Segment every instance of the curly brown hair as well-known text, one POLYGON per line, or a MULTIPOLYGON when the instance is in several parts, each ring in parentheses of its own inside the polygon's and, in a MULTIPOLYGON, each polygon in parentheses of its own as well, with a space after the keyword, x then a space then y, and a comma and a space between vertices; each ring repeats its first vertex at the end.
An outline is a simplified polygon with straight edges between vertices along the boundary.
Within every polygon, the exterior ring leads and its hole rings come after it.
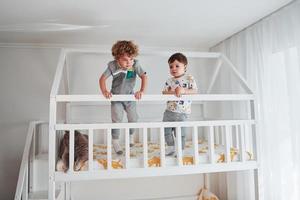
POLYGON ((112 47, 112 55, 113 55, 115 59, 117 59, 126 54, 131 57, 135 57, 139 54, 138 53, 139 50, 137 45, 132 42, 134 41, 128 41, 124 40, 122 41, 117 41, 112 47))

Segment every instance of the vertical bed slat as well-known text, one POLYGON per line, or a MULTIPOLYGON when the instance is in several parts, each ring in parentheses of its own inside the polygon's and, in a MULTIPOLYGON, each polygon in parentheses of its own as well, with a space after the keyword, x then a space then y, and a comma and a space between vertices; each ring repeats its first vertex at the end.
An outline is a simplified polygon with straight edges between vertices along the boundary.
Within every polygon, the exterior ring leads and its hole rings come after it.
POLYGON ((215 128, 215 133, 214 131, 215 135, 215 142, 216 144, 220 144, 219 133, 219 127, 217 126, 213 127, 215 128))
POLYGON ((230 124, 229 129, 228 135, 229 139, 229 144, 230 148, 233 147, 233 138, 232 131, 232 127, 230 124))
POLYGON ((182 153, 182 148, 181 133, 181 127, 176 127, 176 132, 177 148, 177 156, 178 166, 183 166, 182 153))
POLYGON ((231 138, 228 136, 230 136, 229 134, 231 130, 231 127, 227 125, 226 124, 225 130, 225 134, 224 132, 225 138, 225 158, 227 163, 231 162, 230 149, 231 142, 230 141, 231 138))
POLYGON ((257 124, 252 125, 255 126, 252 129, 253 145, 253 155, 252 159, 256 160, 257 162, 258 158, 258 151, 259 151, 258 147, 259 149, 258 144, 258 131, 257 124))
POLYGON ((253 141, 253 133, 252 124, 249 123, 247 126, 248 126, 248 129, 249 133, 248 131, 249 139, 249 147, 248 151, 251 153, 253 153, 253 144, 254 146, 253 141))
POLYGON ((143 130, 143 162, 144 168, 148 168, 148 148, 147 137, 148 139, 147 134, 147 128, 144 127, 143 130))
POLYGON ((257 117, 258 113, 258 110, 256 101, 252 100, 250 101, 252 110, 251 111, 252 115, 251 115, 253 120, 255 120, 255 123, 251 125, 252 129, 251 134, 252 132, 252 148, 253 148, 251 153, 253 154, 252 160, 253 159, 257 160, 256 161, 260 160, 257 158, 259 157, 258 152, 260 148, 259 146, 258 133, 258 128, 256 122, 257 117))
POLYGON ((28 200, 28 165, 26 165, 25 170, 25 174, 23 187, 22 196, 22 200, 28 200))
POLYGON ((251 99, 248 103, 247 101, 247 116, 250 121, 252 118, 252 107, 251 103, 252 105, 251 99))
POLYGON ((88 132, 89 130, 88 135, 88 164, 89 162, 88 167, 89 165, 88 170, 91 171, 93 170, 93 129, 89 129, 88 132))
MULTIPOLYGON (((32 144, 30 160, 29 161, 29 175, 30 173, 29 180, 29 192, 32 192, 34 188, 33 187, 33 173, 35 169, 34 168, 34 164, 33 164, 35 160, 36 148, 36 138, 38 134, 37 133, 37 126, 36 124, 33 128, 32 144)), ((41 128, 42 124, 40 127, 41 130, 42 126, 41 128)))
POLYGON ((209 129, 208 141, 209 157, 209 161, 212 165, 215 161, 214 152, 214 127, 212 126, 210 126, 209 129))
MULTIPOLYGON (((54 180, 54 176, 56 167, 56 131, 55 127, 56 123, 56 119, 57 111, 56 113, 57 106, 55 97, 51 96, 53 97, 50 97, 50 108, 49 113, 50 111, 49 120, 49 132, 48 137, 49 141, 48 154, 49 165, 48 166, 49 173, 48 184, 48 199, 53 200, 55 197, 55 190, 56 184, 54 180)), ((62 51, 62 53, 61 56, 63 53, 62 51)))
POLYGON ((245 135, 244 124, 241 124, 240 127, 240 149, 241 161, 244 162, 245 162, 246 158, 245 157, 245 135))
POLYGON ((165 144, 164 131, 164 127, 160 127, 160 155, 161 163, 161 167, 165 167, 165 162, 166 164, 165 159, 165 144))
POLYGON ((74 168, 74 146, 75 148, 74 141, 74 129, 70 129, 69 134, 69 153, 70 151, 69 156, 69 171, 71 172, 75 171, 73 170, 74 168))
POLYGON ((112 168, 112 144, 111 146, 112 142, 111 128, 109 128, 105 131, 107 132, 106 136, 107 142, 107 170, 111 170, 112 168))
POLYGON ((238 150, 239 148, 239 138, 238 125, 235 125, 235 140, 236 142, 235 146, 238 150))
POLYGON ((125 128, 125 163, 126 169, 129 169, 130 166, 129 165, 130 161, 129 163, 130 155, 130 149, 129 134, 129 128, 125 128))
POLYGON ((221 126, 219 127, 220 131, 220 135, 221 141, 220 141, 222 145, 225 145, 226 134, 226 130, 225 126, 221 126))
MULTIPOLYGON (((248 124, 244 124, 244 136, 245 140, 244 138, 245 146, 245 152, 248 151, 249 151, 249 145, 250 147, 249 142, 249 137, 250 139, 249 135, 250 136, 249 132, 249 128, 248 124)), ((245 160, 247 160, 247 156, 245 153, 245 160)))
MULTIPOLYGON (((254 159, 258 162, 260 162, 260 148, 261 150, 260 144, 258 127, 256 123, 258 112, 259 114, 257 100, 253 100, 251 101, 252 115, 252 119, 256 120, 255 121, 255 123, 252 131, 253 141, 253 147, 254 152, 252 152, 254 157, 252 158, 254 159)), ((254 170, 254 174, 255 192, 255 199, 263 199, 264 194, 263 193, 263 189, 261 185, 263 184, 262 175, 260 168, 258 168, 254 170)))
POLYGON ((194 161, 194 165, 198 165, 199 164, 199 160, 198 145, 198 128, 199 127, 195 126, 193 128, 193 140, 192 138, 193 142, 193 147, 194 161))

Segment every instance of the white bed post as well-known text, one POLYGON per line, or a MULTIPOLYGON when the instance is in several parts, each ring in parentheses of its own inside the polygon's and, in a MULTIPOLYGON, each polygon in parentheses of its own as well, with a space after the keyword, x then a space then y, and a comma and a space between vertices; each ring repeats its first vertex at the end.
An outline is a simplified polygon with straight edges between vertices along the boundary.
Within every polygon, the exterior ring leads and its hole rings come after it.
POLYGON ((29 192, 32 192, 34 190, 33 185, 34 175, 33 177, 34 167, 34 163, 36 151, 36 138, 38 134, 37 133, 37 128, 38 124, 34 124, 36 125, 33 128, 33 136, 32 141, 31 156, 29 158, 29 171, 30 169, 29 174, 30 174, 29 181, 29 192))
POLYGON ((56 95, 58 94, 60 82, 62 77, 66 54, 64 49, 62 49, 60 55, 58 62, 58 64, 55 75, 51 90, 50 97, 50 106, 49 111, 50 109, 49 120, 49 141, 48 154, 49 165, 48 170, 49 168, 48 185, 48 199, 51 200, 55 200, 55 189, 56 191, 55 184, 55 176, 56 154, 56 131, 55 127, 56 123, 57 108, 56 95))
POLYGON ((24 176, 25 174, 24 181, 22 195, 22 200, 28 200, 28 166, 26 163, 25 168, 25 172, 24 176))
POLYGON ((67 55, 65 57, 65 65, 63 70, 64 90, 65 94, 70 94, 69 81, 69 59, 67 55))
POLYGON ((75 142, 74 140, 75 136, 74 129, 70 129, 69 132, 69 172, 72 173, 74 172, 74 158, 75 146, 75 142))
POLYGON ((241 148, 240 146, 241 156, 241 161, 244 162, 246 161, 246 156, 245 151, 246 153, 245 138, 245 124, 241 124, 240 127, 240 144, 241 148))
POLYGON ((147 128, 143 127, 143 162, 144 168, 148 168, 148 145, 147 140, 148 142, 147 132, 147 128))
POLYGON ((193 126, 193 132, 192 136, 193 137, 192 139, 193 145, 193 149, 194 165, 196 165, 196 167, 199 163, 199 155, 198 140, 198 126, 193 126))
POLYGON ((238 125, 235 125, 235 135, 234 133, 235 139, 235 148, 238 149, 239 149, 240 144, 239 146, 239 140, 240 136, 239 138, 238 128, 239 129, 238 125))
POLYGON ((259 157, 260 151, 260 135, 258 135, 259 131, 258 131, 259 129, 257 121, 258 119, 258 112, 257 101, 255 97, 255 100, 252 100, 251 103, 252 118, 255 120, 255 129, 253 130, 251 130, 255 132, 255 147, 254 145, 255 153, 255 158, 258 164, 257 170, 256 168, 254 171, 255 190, 255 194, 256 200, 260 200, 263 199, 263 192, 261 188, 262 182, 263 184, 260 168, 260 155, 259 157))
POLYGON ((111 170, 112 168, 112 130, 113 129, 109 128, 106 133, 107 133, 107 138, 106 136, 107 144, 107 170, 111 170))
POLYGON ((49 151, 48 149, 49 156, 48 161, 49 159, 49 170, 48 195, 48 199, 51 200, 55 200, 55 182, 54 178, 55 168, 55 145, 56 147, 55 141, 55 137, 56 133, 55 129, 56 117, 56 104, 55 97, 51 97, 50 100, 50 110, 49 129, 49 151))
POLYGON ((165 136, 165 131, 164 127, 160 127, 160 133, 159 131, 160 137, 160 155, 161 163, 161 167, 165 167, 166 166, 165 157, 165 138, 164 134, 165 136))
POLYGON ((215 128, 214 132, 215 136, 214 134, 215 139, 215 143, 219 145, 220 143, 220 133, 219 135, 220 131, 218 130, 220 130, 219 126, 214 126, 214 130, 215 128))
POLYGON ((88 168, 89 172, 92 172, 93 168, 93 135, 94 131, 93 129, 89 129, 88 132, 88 168))
POLYGON ((130 147, 129 136, 130 138, 129 128, 127 128, 129 127, 125 128, 125 165, 126 169, 129 169, 130 167, 130 147))
POLYGON ((231 153, 230 149, 231 141, 230 134, 231 130, 231 126, 228 126, 228 124, 225 128, 225 158, 227 163, 230 163, 231 161, 231 153))
POLYGON ((181 166, 179 167, 183 166, 182 153, 182 143, 181 139, 182 141, 181 134, 181 127, 178 127, 177 125, 176 129, 176 133, 177 153, 178 166, 181 166))
POLYGON ((208 141, 209 156, 209 160, 210 164, 214 164, 215 160, 214 151, 214 128, 213 126, 209 126, 208 141))

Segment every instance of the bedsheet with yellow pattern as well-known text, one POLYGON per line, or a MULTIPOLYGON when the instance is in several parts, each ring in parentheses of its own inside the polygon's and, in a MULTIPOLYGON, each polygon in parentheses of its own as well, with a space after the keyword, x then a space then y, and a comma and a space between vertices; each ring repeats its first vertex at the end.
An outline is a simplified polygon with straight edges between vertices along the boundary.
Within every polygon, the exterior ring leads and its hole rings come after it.
MULTIPOLYGON (((107 169, 107 146, 103 144, 94 144, 93 153, 94 157, 93 168, 96 169, 107 169)), ((130 147, 130 168, 139 168, 143 167, 143 146, 141 143, 137 143, 132 147, 130 147)), ((160 167, 160 145, 157 143, 148 143, 148 167, 160 167)), ((194 161, 193 154, 193 148, 192 141, 187 141, 183 153, 183 165, 193 165, 194 161)), ((208 146, 206 141, 199 140, 198 143, 199 160, 199 164, 209 162, 208 153, 208 146)), ((112 168, 116 169, 120 169, 124 168, 125 158, 124 154, 122 155, 117 155, 112 148, 112 168)), ((225 162, 225 149, 224 145, 214 144, 215 158, 215 162, 220 163, 225 162)), ((239 161, 240 157, 240 153, 237 148, 231 147, 230 152, 231 161, 239 161)), ((177 157, 173 155, 174 156, 166 156, 166 166, 177 166, 177 157)), ((252 160, 253 156, 251 152, 247 151, 245 152, 246 160, 252 160)), ((123 151, 125 153, 125 147, 123 151)))

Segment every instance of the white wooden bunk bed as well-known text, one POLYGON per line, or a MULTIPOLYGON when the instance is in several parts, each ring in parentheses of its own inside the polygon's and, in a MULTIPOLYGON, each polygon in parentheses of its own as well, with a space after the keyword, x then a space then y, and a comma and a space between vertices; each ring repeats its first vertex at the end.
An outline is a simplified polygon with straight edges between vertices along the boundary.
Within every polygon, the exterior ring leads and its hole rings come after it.
MULTIPOLYGON (((255 114, 257 109, 254 95, 244 79, 227 57, 219 53, 201 52, 183 52, 188 58, 217 59, 215 69, 206 94, 184 95, 180 99, 196 102, 245 102, 247 113, 247 119, 242 119, 202 120, 182 122, 149 122, 127 123, 70 123, 66 120, 61 122, 56 118, 59 111, 58 104, 66 105, 68 103, 81 102, 133 101, 137 101, 132 95, 114 95, 109 101, 101 95, 68 95, 68 88, 66 58, 69 53, 80 53, 107 54, 108 52, 92 49, 62 49, 59 60, 51 92, 50 101, 49 140, 49 185, 48 196, 49 200, 55 199, 55 192, 58 182, 66 182, 86 180, 158 176, 191 174, 248 170, 255 170, 256 199, 259 199, 258 178, 259 142, 255 114), (246 94, 210 94, 222 65, 227 67, 233 72, 246 94), (73 171, 74 159, 74 130, 83 130, 89 137, 89 157, 88 166, 84 171, 73 171), (186 143, 188 147, 184 154, 180 148, 176 148, 177 157, 165 157, 164 127, 175 127, 179 137, 176 137, 177 147, 181 147, 181 127, 190 127, 191 133, 191 140, 186 143), (67 173, 56 171, 57 151, 59 132, 70 130, 70 148, 69 169, 67 173), (114 165, 116 158, 112 149, 111 140, 111 132, 113 128, 124 129, 124 141, 125 151, 118 169, 114 165), (135 149, 136 155, 131 154, 132 149, 129 145, 129 128, 138 128, 140 133, 140 142, 135 149), (149 143, 148 136, 150 128, 158 130, 158 143, 149 143), (105 140, 104 144, 97 144, 92 136, 99 130, 105 140), (199 138, 199 129, 204 132, 205 137, 199 138), (99 164, 99 159, 107 163, 101 168, 99 164), (64 94, 59 94, 59 89, 64 85, 64 94)), ((138 102, 162 102, 179 99, 172 95, 146 95, 138 102)), ((169 56, 172 52, 143 52, 142 55, 169 56)))

